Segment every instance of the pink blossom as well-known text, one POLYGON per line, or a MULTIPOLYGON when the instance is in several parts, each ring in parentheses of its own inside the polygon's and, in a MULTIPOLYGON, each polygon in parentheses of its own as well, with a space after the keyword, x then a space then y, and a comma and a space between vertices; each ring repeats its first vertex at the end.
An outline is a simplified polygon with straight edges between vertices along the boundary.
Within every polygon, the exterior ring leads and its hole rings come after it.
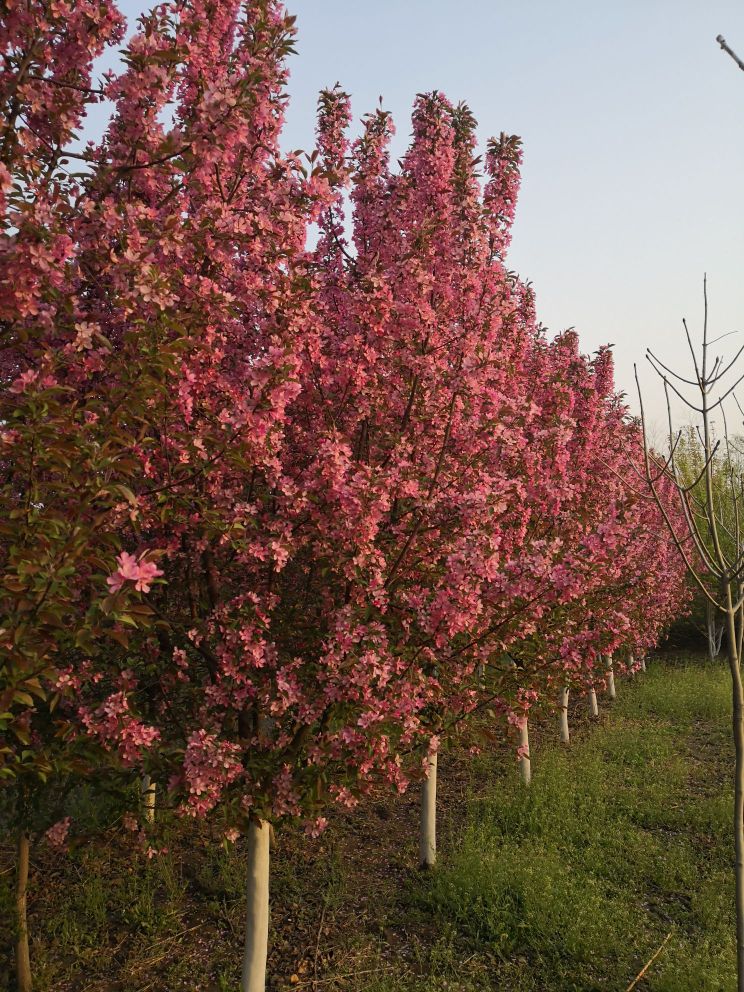
POLYGON ((160 848, 156 848, 150 845, 148 845, 145 851, 146 857, 150 860, 156 857, 161 856, 168 853, 169 849, 167 846, 160 848))
POLYGON ((324 832, 328 825, 328 820, 324 817, 317 817, 316 819, 305 824, 305 831, 306 835, 311 838, 317 838, 324 832))
POLYGON ((117 557, 118 569, 107 578, 107 583, 112 593, 116 593, 129 581, 134 582, 134 588, 138 591, 145 593, 149 592, 154 579, 164 574, 152 561, 144 560, 144 553, 138 558, 126 552, 121 552, 117 557))
POLYGON ((19 394, 24 392, 32 385, 39 379, 39 371, 28 369, 15 379, 9 388, 9 392, 19 394))
POLYGON ((53 847, 62 850, 66 849, 66 843, 67 837, 71 823, 71 817, 67 816, 57 822, 47 830, 44 836, 48 843, 53 847))

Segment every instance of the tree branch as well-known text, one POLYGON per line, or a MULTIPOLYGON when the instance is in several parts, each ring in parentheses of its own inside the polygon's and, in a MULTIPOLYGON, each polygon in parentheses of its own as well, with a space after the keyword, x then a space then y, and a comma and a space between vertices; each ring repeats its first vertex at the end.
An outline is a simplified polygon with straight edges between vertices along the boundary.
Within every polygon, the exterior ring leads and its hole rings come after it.
POLYGON ((744 71, 744 63, 729 46, 726 42, 724 37, 719 34, 716 39, 722 49, 729 55, 742 71, 744 71))

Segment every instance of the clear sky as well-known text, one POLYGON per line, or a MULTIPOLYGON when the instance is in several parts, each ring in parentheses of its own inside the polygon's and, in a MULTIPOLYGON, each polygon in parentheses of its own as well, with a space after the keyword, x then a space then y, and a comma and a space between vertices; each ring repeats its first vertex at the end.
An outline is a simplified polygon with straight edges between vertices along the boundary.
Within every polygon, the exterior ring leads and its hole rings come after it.
MULTIPOLYGON (((291 60, 291 102, 286 133, 287 147, 311 149, 317 92, 338 81, 352 96, 356 119, 375 107, 380 96, 397 121, 396 153, 402 152, 408 139, 411 104, 417 92, 439 89, 454 101, 466 100, 478 118, 482 142, 503 130, 521 135, 524 142, 523 184, 508 264, 536 286, 539 319, 553 332, 575 325, 585 352, 614 342, 618 387, 634 394, 632 366, 650 345, 670 365, 687 358, 680 318, 687 316, 691 330, 701 325, 703 272, 708 274, 711 327, 716 334, 740 330, 721 345, 744 344, 744 74, 715 42, 718 33, 744 58, 744 2, 738 0, 356 0, 287 0, 288 9, 298 17, 297 55, 291 60)), ((643 389, 654 419, 661 418, 660 389, 646 372, 643 389)), ((140 0, 126 0, 120 6, 132 19, 146 7, 140 0)))

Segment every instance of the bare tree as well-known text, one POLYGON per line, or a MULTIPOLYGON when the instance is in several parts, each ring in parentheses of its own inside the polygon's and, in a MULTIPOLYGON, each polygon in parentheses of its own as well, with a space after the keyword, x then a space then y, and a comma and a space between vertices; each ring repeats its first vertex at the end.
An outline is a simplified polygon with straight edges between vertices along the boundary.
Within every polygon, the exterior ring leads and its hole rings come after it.
POLYGON ((651 451, 647 439, 646 421, 640 385, 638 389, 644 440, 646 482, 663 516, 691 577, 703 594, 711 610, 723 618, 728 661, 732 684, 732 725, 735 750, 734 793, 735 888, 737 940, 737 990, 744 992, 744 689, 741 672, 742 640, 744 633, 744 518, 744 478, 732 453, 723 402, 729 397, 738 405, 734 391, 744 377, 740 376, 727 389, 724 380, 735 368, 744 346, 726 363, 721 356, 712 360, 711 349, 721 338, 709 342, 707 284, 704 280, 704 316, 701 353, 696 352, 685 320, 683 324, 692 360, 693 372, 687 378, 667 367, 649 350, 647 358, 663 382, 668 412, 668 451, 664 458, 651 451), (696 479, 684 478, 675 456, 682 432, 673 432, 670 393, 676 394, 697 417, 702 454, 702 467, 696 479), (678 525, 668 501, 662 497, 659 485, 663 476, 671 480, 682 511, 683 527, 678 525), (722 440, 715 441, 714 412, 723 424, 722 440), (726 489, 714 483, 715 473, 726 478, 726 489), (690 387, 695 401, 688 398, 690 387))

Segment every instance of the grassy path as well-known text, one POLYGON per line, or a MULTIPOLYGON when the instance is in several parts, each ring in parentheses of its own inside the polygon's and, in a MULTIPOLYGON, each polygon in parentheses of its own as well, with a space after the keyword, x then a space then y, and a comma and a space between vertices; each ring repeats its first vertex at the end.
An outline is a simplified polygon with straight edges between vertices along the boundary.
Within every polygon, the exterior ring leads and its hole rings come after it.
POLYGON ((417 978, 391 979, 366 987, 371 992, 497 989, 512 992, 590 992, 597 990, 625 990, 670 931, 670 940, 637 989, 651 992, 727 992, 734 987, 733 873, 730 834, 731 793, 728 676, 723 668, 654 666, 646 676, 620 687, 620 697, 598 727, 586 728, 568 749, 548 743, 533 761, 533 787, 527 792, 512 779, 471 802, 463 833, 435 875, 411 888, 410 907, 436 924, 438 935, 424 973, 417 978))

